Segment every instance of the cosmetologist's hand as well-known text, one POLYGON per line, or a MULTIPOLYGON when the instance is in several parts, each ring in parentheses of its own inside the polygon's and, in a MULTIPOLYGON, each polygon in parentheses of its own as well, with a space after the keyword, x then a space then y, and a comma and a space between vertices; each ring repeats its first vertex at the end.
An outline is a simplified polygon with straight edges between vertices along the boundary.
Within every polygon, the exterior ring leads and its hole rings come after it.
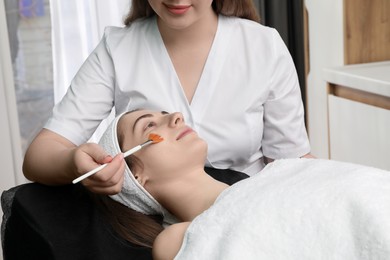
POLYGON ((109 164, 103 169, 82 181, 83 185, 92 192, 101 194, 112 195, 120 192, 124 181, 124 174, 125 162, 123 159, 123 154, 118 154, 113 158, 104 151, 98 144, 92 143, 88 143, 81 145, 75 149, 73 158, 76 174, 80 176, 97 167, 105 163, 109 164))

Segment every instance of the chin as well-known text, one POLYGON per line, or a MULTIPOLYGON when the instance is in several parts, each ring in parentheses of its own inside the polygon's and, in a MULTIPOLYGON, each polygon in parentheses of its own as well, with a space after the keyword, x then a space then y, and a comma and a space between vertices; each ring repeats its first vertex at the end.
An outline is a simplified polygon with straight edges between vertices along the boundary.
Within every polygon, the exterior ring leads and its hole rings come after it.
POLYGON ((172 17, 171 15, 167 15, 162 18, 163 21, 165 25, 171 29, 176 30, 184 30, 190 28, 190 27, 198 22, 198 20, 193 17, 190 17, 190 14, 180 17, 172 17))
POLYGON ((201 138, 197 138, 199 139, 197 140, 196 144, 194 144, 195 147, 201 151, 199 152, 205 152, 203 153, 207 155, 208 147, 208 145, 206 141, 201 138))
POLYGON ((182 162, 184 162, 184 164, 197 164, 199 163, 204 164, 205 161, 207 157, 208 146, 206 142, 202 139, 199 138, 197 141, 191 143, 188 147, 187 151, 183 153, 182 162))
MULTIPOLYGON (((208 146, 206 142, 202 139, 200 139, 199 146, 196 152, 198 156, 199 154, 199 159, 201 159, 203 163, 207 160, 208 146)), ((198 158, 194 153, 194 157, 192 158, 198 158)))

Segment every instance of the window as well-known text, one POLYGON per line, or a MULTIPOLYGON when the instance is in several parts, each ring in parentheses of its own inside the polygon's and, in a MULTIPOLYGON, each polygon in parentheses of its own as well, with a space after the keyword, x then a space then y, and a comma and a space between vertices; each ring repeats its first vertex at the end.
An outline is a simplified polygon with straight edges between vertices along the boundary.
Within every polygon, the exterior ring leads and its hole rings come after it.
POLYGON ((44 125, 51 113, 53 105, 59 101, 65 93, 73 77, 83 62, 100 40, 105 26, 110 25, 121 26, 123 19, 129 8, 129 0, 123 0, 110 1, 104 0, 68 0, 64 1, 54 0, 4 0, 5 6, 9 39, 15 86, 15 90, 19 120, 21 142, 23 155, 32 140, 44 125))

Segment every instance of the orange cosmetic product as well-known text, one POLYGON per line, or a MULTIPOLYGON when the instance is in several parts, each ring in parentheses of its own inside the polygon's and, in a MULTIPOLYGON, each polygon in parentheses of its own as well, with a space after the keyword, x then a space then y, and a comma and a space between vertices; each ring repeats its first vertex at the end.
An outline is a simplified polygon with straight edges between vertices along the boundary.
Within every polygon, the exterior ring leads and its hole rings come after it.
POLYGON ((164 140, 160 135, 151 133, 149 136, 149 141, 151 140, 153 144, 158 143, 164 140))

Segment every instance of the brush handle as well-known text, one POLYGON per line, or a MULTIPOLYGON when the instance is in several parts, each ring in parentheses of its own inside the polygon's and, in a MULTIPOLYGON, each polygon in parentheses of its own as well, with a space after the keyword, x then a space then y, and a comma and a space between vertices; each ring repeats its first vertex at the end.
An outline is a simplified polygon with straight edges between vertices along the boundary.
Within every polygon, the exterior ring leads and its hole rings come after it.
POLYGON ((149 140, 129 150, 124 153, 124 158, 125 158, 134 153, 138 151, 142 148, 148 145, 153 143, 153 141, 151 140, 149 140))
POLYGON ((85 179, 86 178, 87 178, 96 173, 104 168, 109 164, 106 163, 104 164, 103 164, 92 170, 80 176, 72 181, 73 184, 75 184, 85 179))
MULTIPOLYGON (((75 184, 87 178, 101 170, 107 166, 107 162, 106 164, 103 164, 92 170, 80 176, 72 181, 73 184, 75 184)), ((124 158, 125 158, 134 153, 138 151, 143 147, 147 145, 152 143, 152 141, 148 141, 144 143, 133 148, 129 150, 124 153, 124 158)))
POLYGON ((124 158, 125 158, 141 149, 143 146, 141 145, 139 145, 129 150, 124 153, 124 158))

